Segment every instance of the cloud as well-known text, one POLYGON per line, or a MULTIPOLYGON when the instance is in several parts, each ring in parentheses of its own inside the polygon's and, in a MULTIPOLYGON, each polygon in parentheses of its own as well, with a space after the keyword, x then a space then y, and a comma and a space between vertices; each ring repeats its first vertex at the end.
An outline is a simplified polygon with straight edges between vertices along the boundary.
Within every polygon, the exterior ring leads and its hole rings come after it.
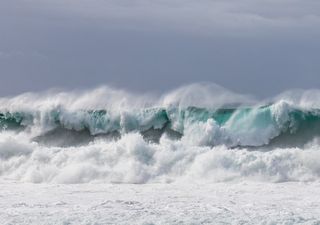
POLYGON ((258 33, 265 34, 271 32, 282 32, 300 30, 306 30, 310 32, 319 32, 314 27, 320 26, 320 2, 315 0, 269 0, 265 1, 249 0, 139 0, 14 0, 17 2, 23 2, 25 6, 29 6, 33 10, 44 10, 49 13, 66 17, 67 18, 77 18, 97 23, 101 26, 136 29, 162 29, 190 32, 196 34, 213 34, 217 35, 232 34, 246 35, 251 34, 255 35, 258 33))
POLYGON ((64 87, 69 88, 88 87, 107 83, 135 90, 153 90, 158 91, 167 90, 183 84, 204 81, 215 82, 239 92, 252 93, 265 96, 277 93, 284 89, 297 87, 310 88, 319 86, 320 28, 320 0, 315 0, 0 0, 0 74, 5 74, 0 85, 0 94, 15 93, 32 90, 42 90, 52 87, 64 87), (25 82, 15 82, 21 79, 25 82))
POLYGON ((14 51, 0 51, 0 60, 10 60, 25 59, 29 58, 38 59, 47 59, 47 57, 43 54, 40 53, 36 51, 24 52, 20 51, 16 51, 12 50, 14 51))

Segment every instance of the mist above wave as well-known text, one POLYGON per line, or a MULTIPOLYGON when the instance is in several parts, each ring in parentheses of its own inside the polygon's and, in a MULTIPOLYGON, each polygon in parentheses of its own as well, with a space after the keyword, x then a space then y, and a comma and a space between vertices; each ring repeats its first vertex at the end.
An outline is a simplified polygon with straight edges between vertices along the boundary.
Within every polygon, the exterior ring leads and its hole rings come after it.
POLYGON ((8 97, 0 98, 0 110, 18 111, 25 110, 46 110, 58 107, 64 107, 70 110, 84 110, 111 109, 115 111, 149 107, 169 107, 167 106, 184 107, 191 106, 209 108, 220 108, 226 106, 230 106, 242 104, 251 104, 255 102, 253 96, 237 94, 218 85, 211 83, 197 83, 184 86, 161 95, 153 93, 135 93, 107 86, 103 86, 90 90, 63 91, 51 90, 40 93, 26 93, 13 97, 8 97))

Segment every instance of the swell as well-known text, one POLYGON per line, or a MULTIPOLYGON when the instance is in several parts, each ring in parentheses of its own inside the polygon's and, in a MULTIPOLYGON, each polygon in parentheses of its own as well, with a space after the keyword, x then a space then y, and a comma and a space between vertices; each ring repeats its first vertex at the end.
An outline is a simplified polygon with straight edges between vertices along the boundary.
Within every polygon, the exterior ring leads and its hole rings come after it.
POLYGON ((3 132, 13 130, 19 132, 28 132, 33 134, 33 140, 47 145, 74 146, 86 144, 98 138, 109 140, 118 139, 126 133, 140 133, 148 141, 158 143, 161 137, 165 135, 175 139, 181 139, 194 145, 207 146, 225 145, 231 147, 259 147, 263 146, 286 147, 300 147, 309 142, 320 135, 320 110, 312 108, 303 109, 282 101, 272 104, 261 106, 210 109, 190 106, 184 108, 172 107, 156 107, 119 111, 102 109, 94 110, 82 110, 70 111, 64 108, 60 107, 45 111, 5 111, 0 113, 0 126, 3 132))

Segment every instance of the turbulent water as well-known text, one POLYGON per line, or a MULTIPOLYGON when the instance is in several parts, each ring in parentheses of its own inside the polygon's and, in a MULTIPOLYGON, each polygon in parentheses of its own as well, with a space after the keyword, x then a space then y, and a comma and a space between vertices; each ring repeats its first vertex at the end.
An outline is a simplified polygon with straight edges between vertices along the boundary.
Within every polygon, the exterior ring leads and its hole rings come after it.
POLYGON ((33 182, 73 183, 96 182, 129 183, 164 182, 173 182, 179 180, 189 180, 224 181, 245 179, 276 182, 293 181, 311 181, 320 179, 320 110, 319 91, 292 91, 268 100, 259 101, 249 96, 235 94, 216 85, 195 84, 178 89, 163 95, 140 95, 106 87, 102 87, 91 91, 28 93, 15 97, 0 99, 0 177, 4 179, 33 182))

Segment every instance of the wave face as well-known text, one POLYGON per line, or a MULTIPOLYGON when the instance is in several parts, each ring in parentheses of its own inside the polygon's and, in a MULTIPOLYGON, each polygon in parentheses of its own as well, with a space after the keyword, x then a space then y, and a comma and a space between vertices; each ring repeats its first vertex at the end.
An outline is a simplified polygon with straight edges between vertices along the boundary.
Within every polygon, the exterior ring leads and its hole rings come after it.
POLYGON ((86 92, 49 92, 38 94, 30 93, 11 98, 0 98, 0 178, 32 182, 79 183, 86 182, 124 182, 128 183, 169 182, 192 179, 219 181, 255 179, 277 182, 318 180, 320 176, 319 150, 320 122, 320 108, 317 102, 318 91, 288 92, 267 101, 258 101, 251 97, 237 94, 215 85, 196 84, 178 89, 162 96, 140 95, 105 87, 86 92))

